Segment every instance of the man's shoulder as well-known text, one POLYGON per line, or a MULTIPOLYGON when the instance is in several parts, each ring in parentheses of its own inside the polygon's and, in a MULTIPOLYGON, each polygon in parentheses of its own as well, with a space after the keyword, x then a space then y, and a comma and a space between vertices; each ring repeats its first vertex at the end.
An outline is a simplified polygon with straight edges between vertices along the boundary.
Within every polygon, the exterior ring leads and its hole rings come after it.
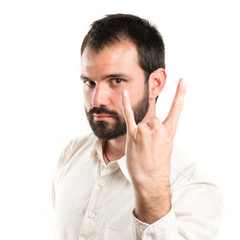
POLYGON ((74 139, 69 142, 62 152, 59 161, 59 165, 63 165, 67 163, 77 152, 87 148, 89 148, 94 145, 95 141, 97 140, 96 136, 92 133, 85 135, 74 139))
POLYGON ((204 217, 206 221, 212 221, 208 219, 219 218, 221 210, 221 193, 218 188, 216 184, 214 179, 200 166, 201 162, 192 160, 192 158, 183 152, 180 148, 175 146, 172 154, 171 171, 170 181, 171 185, 172 202, 176 216, 181 216, 184 208, 186 219, 190 216, 200 217, 204 217))
POLYGON ((89 133, 89 134, 84 135, 74 139, 70 141, 66 147, 66 148, 70 148, 72 149, 78 147, 80 147, 86 144, 91 144, 95 142, 97 138, 96 137, 93 133, 89 133))
POLYGON ((202 168, 198 162, 188 155, 180 148, 176 145, 174 145, 171 161, 172 175, 177 176, 178 174, 178 178, 182 178, 182 180, 187 181, 204 179, 207 180, 212 180, 209 176, 202 168))

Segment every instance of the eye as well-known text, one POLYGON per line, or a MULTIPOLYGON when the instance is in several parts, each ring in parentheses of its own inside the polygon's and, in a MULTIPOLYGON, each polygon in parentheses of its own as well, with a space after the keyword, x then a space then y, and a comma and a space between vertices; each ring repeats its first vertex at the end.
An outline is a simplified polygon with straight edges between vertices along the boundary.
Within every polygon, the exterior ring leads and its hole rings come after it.
POLYGON ((123 81, 123 79, 117 78, 113 79, 111 79, 112 84, 114 85, 118 85, 122 83, 123 81))
POLYGON ((84 80, 84 84, 89 87, 91 87, 95 86, 95 82, 90 80, 84 80))

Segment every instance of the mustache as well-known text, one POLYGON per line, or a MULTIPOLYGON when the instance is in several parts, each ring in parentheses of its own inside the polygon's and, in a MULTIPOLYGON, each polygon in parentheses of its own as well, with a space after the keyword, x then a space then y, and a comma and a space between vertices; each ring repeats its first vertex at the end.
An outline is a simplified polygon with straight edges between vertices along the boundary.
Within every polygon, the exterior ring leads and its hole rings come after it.
POLYGON ((97 114, 101 114, 101 113, 110 115, 114 116, 118 116, 118 113, 116 111, 107 109, 108 108, 102 107, 93 107, 88 113, 90 114, 88 115, 93 115, 94 113, 97 114))

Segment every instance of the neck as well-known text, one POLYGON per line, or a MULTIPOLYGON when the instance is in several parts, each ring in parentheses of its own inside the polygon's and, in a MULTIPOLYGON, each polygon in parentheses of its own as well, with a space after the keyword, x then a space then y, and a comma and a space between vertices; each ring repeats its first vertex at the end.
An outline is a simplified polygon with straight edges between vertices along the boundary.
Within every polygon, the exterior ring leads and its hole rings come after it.
MULTIPOLYGON (((115 139, 108 140, 105 144, 106 144, 105 149, 104 149, 107 156, 111 162, 119 159, 125 155, 126 136, 126 135, 119 137, 115 139)), ((106 163, 109 163, 105 156, 103 156, 106 163)))

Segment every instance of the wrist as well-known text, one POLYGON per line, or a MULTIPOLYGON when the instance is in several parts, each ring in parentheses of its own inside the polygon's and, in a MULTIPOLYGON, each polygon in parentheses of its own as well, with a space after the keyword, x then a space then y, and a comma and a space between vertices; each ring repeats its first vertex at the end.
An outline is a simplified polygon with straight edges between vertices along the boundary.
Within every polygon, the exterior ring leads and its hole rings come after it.
POLYGON ((141 179, 137 180, 132 179, 132 183, 134 188, 135 194, 139 197, 144 199, 168 196, 170 193, 170 186, 169 175, 165 176, 161 176, 161 179, 159 176, 156 178, 146 178, 142 177, 141 179))
POLYGON ((151 224, 165 216, 171 209, 171 200, 170 189, 171 188, 167 187, 166 188, 156 191, 141 192, 137 192, 135 191, 136 204, 135 211, 135 216, 140 220, 146 223, 151 224))
POLYGON ((150 224, 151 224, 157 221, 163 217, 170 212, 171 208, 171 202, 170 195, 166 196, 162 196, 158 198, 154 198, 146 200, 145 198, 144 201, 139 199, 136 200, 136 205, 134 213, 137 218, 143 222, 150 224))

